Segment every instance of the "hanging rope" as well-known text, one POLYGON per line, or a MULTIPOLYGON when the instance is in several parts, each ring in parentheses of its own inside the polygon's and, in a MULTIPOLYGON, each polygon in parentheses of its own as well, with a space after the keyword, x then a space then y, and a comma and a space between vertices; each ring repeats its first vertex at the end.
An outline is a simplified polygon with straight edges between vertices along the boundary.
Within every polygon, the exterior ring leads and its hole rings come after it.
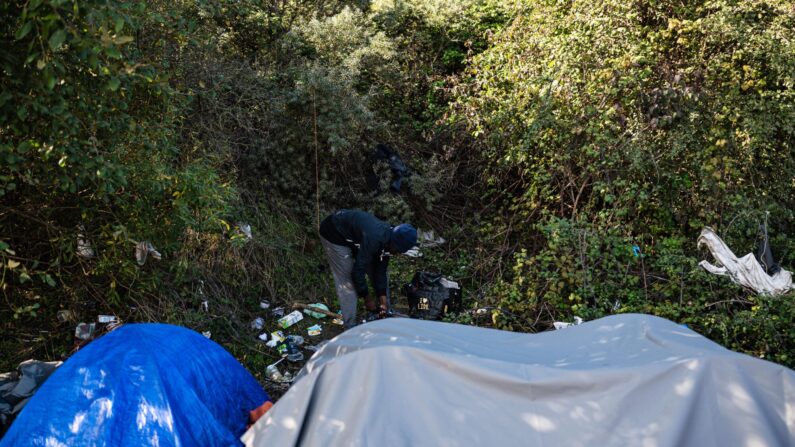
POLYGON ((317 123, 316 100, 315 90, 313 89, 312 93, 313 111, 313 134, 315 154, 315 165, 316 187, 316 229, 319 233, 320 219, 320 209, 319 205, 320 199, 319 172, 319 158, 318 154, 319 150, 318 146, 317 123))

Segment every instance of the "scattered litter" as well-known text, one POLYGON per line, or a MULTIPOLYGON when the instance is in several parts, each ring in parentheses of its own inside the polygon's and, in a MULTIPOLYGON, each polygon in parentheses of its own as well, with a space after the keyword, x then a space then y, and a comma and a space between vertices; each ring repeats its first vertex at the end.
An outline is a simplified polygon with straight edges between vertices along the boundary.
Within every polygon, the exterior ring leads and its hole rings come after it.
POLYGON ((237 225, 237 234, 244 237, 246 241, 248 241, 254 238, 252 232, 251 227, 249 224, 238 222, 237 225))
POLYGON ((261 309, 266 310, 269 308, 270 308, 271 304, 270 302, 266 300, 262 300, 259 304, 261 309))
MULTIPOLYGON (((312 310, 307 308, 303 312, 308 315, 314 318, 320 319, 326 317, 326 315, 322 313, 318 312, 312 310)), ((321 303, 317 303, 308 305, 314 308, 321 309, 329 312, 329 308, 325 304, 321 303)))
POLYGON ((265 322, 263 318, 259 317, 255 318, 250 324, 250 327, 255 330, 261 330, 264 326, 265 322))
POLYGON ((286 372, 284 375, 280 372, 277 366, 283 360, 283 358, 278 361, 272 364, 267 366, 266 371, 266 377, 270 380, 279 383, 289 383, 293 381, 292 373, 286 372))
POLYGON ((266 332, 261 334, 257 337, 262 341, 267 342, 269 337, 268 333, 266 332))
POLYGON ((79 232, 77 235, 77 255, 82 258, 87 259, 93 258, 96 255, 89 241, 85 237, 84 233, 85 229, 82 224, 79 227, 79 232))
POLYGON ((116 316, 112 315, 98 315, 98 322, 103 324, 116 322, 118 321, 116 316))
POLYGON ((332 320, 333 325, 334 324, 339 325, 341 326, 345 324, 344 323, 343 320, 339 318, 336 318, 332 320))
POLYGON ((618 299, 616 299, 613 304, 612 307, 613 312, 617 312, 621 307, 621 301, 618 299))
POLYGON ((435 236, 433 229, 428 231, 418 231, 418 245, 405 252, 404 255, 414 258, 418 258, 423 256, 421 248, 432 248, 443 244, 447 241, 444 238, 435 236))
POLYGON ((304 355, 298 348, 289 338, 280 343, 277 348, 281 355, 286 357, 288 361, 293 362, 299 362, 304 360, 304 355))
POLYGON ((413 258, 417 258, 422 257, 422 254, 418 247, 415 247, 403 253, 405 255, 413 258))
POLYGON ((282 342, 285 338, 285 337, 282 331, 275 331, 270 334, 271 336, 271 340, 270 340, 265 344, 269 347, 272 348, 276 348, 278 344, 282 342))
POLYGON ((90 340, 93 336, 95 331, 96 325, 95 323, 81 323, 76 326, 75 331, 75 337, 81 340, 90 340))
POLYGON ((579 316, 575 316, 574 318, 574 322, 573 323, 569 322, 553 322, 553 325, 556 330, 559 330, 570 326, 579 325, 583 323, 583 319, 579 316))
POLYGON ((278 330, 271 333, 271 338, 275 339, 280 342, 284 340, 285 338, 285 336, 283 332, 278 330))
POLYGON ((322 332, 322 328, 320 325, 316 324, 306 329, 309 336, 317 336, 321 334, 322 332))
POLYGON ((771 276, 751 252, 738 259, 721 238, 717 236, 711 228, 707 227, 703 229, 697 241, 697 245, 700 249, 705 246, 716 260, 718 265, 712 264, 705 260, 701 261, 698 265, 710 273, 722 276, 728 276, 732 282, 752 290, 761 295, 777 296, 785 293, 793 288, 791 272, 780 268, 771 276))
POLYGON ((272 310, 272 314, 276 317, 279 318, 283 316, 285 311, 283 307, 278 307, 272 310))
POLYGON ((149 241, 142 241, 137 243, 135 252, 135 256, 138 264, 142 266, 146 261, 148 256, 151 255, 153 259, 159 260, 161 259, 161 255, 154 247, 149 241))
POLYGON ((277 366, 283 359, 280 360, 273 364, 266 366, 266 375, 268 379, 278 382, 282 382, 284 378, 282 374, 279 370, 277 366))
POLYGON ((205 338, 210 339, 212 334, 211 335, 211 331, 203 331, 202 334, 205 338))
POLYGON ((298 335, 290 335, 286 337, 286 340, 292 343, 296 346, 300 346, 304 344, 304 339, 302 336, 298 335))
POLYGON ((209 304, 208 300, 203 300, 202 303, 202 309, 204 312, 208 312, 209 310, 209 304))
POLYGON ((122 323, 120 321, 116 320, 117 321, 113 321, 107 324, 106 328, 109 332, 114 330, 122 326, 122 323))
POLYGON ((454 281, 452 281, 446 278, 442 277, 440 280, 440 284, 446 288, 451 289, 460 289, 459 283, 454 281))
POLYGON ((61 310, 57 312, 57 317, 58 321, 62 323, 73 320, 74 318, 74 313, 70 310, 61 310))
POLYGON ((419 231, 418 239, 420 247, 435 247, 443 244, 447 241, 440 236, 438 237, 435 235, 433 229, 428 231, 419 231))
POLYGON ((639 246, 637 245, 633 245, 632 247, 633 255, 636 257, 640 257, 641 255, 641 251, 639 246))
POLYGON ((303 315, 300 312, 296 310, 278 320, 278 324, 281 328, 285 329, 290 326, 303 319, 303 315))
POLYGON ((266 369, 266 372, 267 378, 273 381, 278 382, 282 382, 284 378, 282 374, 277 367, 273 365, 269 365, 266 369))
POLYGON ((200 279, 198 282, 197 294, 202 297, 204 297, 204 281, 200 279))

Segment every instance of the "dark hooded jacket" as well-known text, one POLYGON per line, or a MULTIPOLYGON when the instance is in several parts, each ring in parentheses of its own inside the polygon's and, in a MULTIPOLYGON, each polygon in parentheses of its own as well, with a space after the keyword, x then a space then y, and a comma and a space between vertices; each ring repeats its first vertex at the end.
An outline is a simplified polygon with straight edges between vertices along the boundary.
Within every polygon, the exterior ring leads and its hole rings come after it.
POLYGON ((386 295, 387 285, 387 270, 389 257, 387 253, 391 236, 391 226, 369 213, 359 210, 340 210, 324 219, 320 226, 320 235, 333 244, 351 247, 354 258, 354 263, 352 271, 352 280, 358 296, 365 297, 369 294, 366 280, 366 274, 370 273, 373 286, 376 292, 376 296, 386 295))

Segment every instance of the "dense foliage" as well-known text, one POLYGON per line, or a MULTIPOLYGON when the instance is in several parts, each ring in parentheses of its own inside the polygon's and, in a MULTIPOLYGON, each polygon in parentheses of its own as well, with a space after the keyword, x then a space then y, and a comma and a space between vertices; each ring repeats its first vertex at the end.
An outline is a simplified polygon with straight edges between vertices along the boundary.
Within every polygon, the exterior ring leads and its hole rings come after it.
POLYGON ((395 223, 406 219, 442 234, 451 242, 414 260, 399 259, 391 272, 394 290, 417 268, 439 269, 465 283, 468 309, 492 308, 491 319, 469 311, 451 319, 524 331, 548 330, 553 320, 597 317, 614 312, 647 312, 684 323, 728 347, 792 365, 795 336, 792 297, 759 297, 699 270, 695 240, 702 226, 713 226, 740 255, 753 249, 760 222, 768 221, 775 253, 785 267, 792 266, 795 176, 795 5, 789 0, 729 0, 680 2, 439 0, 127 1, 14 0, 0 3, 0 263, 2 267, 0 321, 4 371, 27 357, 56 358, 70 353, 75 323, 111 312, 126 321, 168 321, 207 331, 257 372, 274 355, 258 346, 245 328, 264 298, 285 306, 295 301, 335 300, 315 231, 319 219, 338 207, 361 207, 395 223), (391 173, 369 159, 378 142, 393 146, 413 171, 399 193, 387 192, 391 173), (137 243, 149 241, 163 256, 139 266, 134 255, 137 243))
POLYGON ((795 90, 795 20, 791 2, 734 1, 629 3, 606 0, 593 2, 521 2, 516 8, 511 25, 495 38, 491 47, 473 60, 463 84, 454 118, 465 122, 478 139, 479 153, 487 170, 483 178, 497 204, 483 229, 493 234, 511 233, 503 252, 513 254, 512 272, 499 278, 493 292, 500 305, 523 317, 504 325, 531 329, 534 321, 578 314, 592 318, 613 312, 650 312, 688 323, 725 344, 787 362, 793 345, 791 306, 784 301, 749 297, 745 292, 710 278, 697 268, 696 237, 703 226, 715 227, 741 255, 752 250, 759 225, 768 217, 778 255, 790 260, 795 244, 792 240, 795 176, 795 90), (753 340, 735 332, 760 312, 779 315, 753 340))

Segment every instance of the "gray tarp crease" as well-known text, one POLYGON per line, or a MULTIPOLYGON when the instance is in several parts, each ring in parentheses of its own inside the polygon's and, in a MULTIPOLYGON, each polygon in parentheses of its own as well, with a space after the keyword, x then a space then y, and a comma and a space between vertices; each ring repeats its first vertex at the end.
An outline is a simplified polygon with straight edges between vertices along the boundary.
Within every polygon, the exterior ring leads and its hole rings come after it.
POLYGON ((241 438, 247 446, 331 445, 360 446, 404 445, 423 446, 521 445, 526 446, 795 446, 795 370, 728 350, 692 331, 667 320, 651 316, 628 314, 608 317, 563 330, 529 335, 453 324, 405 319, 389 319, 358 326, 333 339, 311 358, 291 389, 241 438))

